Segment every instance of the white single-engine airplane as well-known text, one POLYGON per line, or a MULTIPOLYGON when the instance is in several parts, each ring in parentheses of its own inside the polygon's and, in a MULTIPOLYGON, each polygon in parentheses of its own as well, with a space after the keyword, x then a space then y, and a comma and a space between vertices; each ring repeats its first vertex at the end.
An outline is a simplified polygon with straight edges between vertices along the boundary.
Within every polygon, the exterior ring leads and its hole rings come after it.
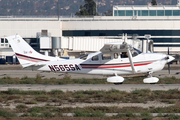
POLYGON ((76 73, 92 74, 109 75, 113 75, 113 77, 108 77, 106 82, 110 82, 115 84, 119 84, 123 83, 125 79, 119 75, 139 74, 143 74, 145 73, 149 74, 149 77, 144 79, 143 82, 146 83, 152 83, 152 84, 156 83, 160 80, 156 77, 152 77, 152 73, 158 71, 162 70, 164 68, 165 64, 174 60, 174 57, 173 57, 169 55, 158 53, 143 53, 125 42, 121 42, 109 43, 105 44, 102 49, 98 52, 88 54, 76 59, 71 59, 67 60, 56 57, 52 57, 43 55, 37 52, 27 43, 18 35, 16 35, 12 36, 6 37, 8 40, 19 61, 23 68, 30 69, 30 70, 49 71, 55 72, 76 73))

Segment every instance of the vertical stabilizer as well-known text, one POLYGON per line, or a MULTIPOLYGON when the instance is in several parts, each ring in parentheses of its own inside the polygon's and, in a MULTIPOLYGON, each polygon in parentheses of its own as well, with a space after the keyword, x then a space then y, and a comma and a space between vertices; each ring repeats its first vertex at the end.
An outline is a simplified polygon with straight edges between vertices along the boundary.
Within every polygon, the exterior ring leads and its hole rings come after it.
POLYGON ((32 64, 34 64, 40 62, 51 61, 55 61, 60 60, 60 58, 52 57, 43 55, 34 50, 23 38, 22 40, 22 37, 18 35, 14 35, 14 36, 5 37, 9 40, 8 41, 16 55, 17 56, 20 63, 23 67, 26 67, 32 64))

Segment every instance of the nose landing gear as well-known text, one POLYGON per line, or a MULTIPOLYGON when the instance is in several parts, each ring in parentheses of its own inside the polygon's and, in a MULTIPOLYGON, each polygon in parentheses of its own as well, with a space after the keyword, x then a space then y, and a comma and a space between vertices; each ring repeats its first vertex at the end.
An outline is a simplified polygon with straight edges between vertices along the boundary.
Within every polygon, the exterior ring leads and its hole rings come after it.
POLYGON ((153 84, 157 83, 159 80, 160 79, 156 77, 152 77, 152 73, 154 72, 150 71, 148 74, 149 74, 148 78, 143 79, 143 81, 144 83, 153 84))

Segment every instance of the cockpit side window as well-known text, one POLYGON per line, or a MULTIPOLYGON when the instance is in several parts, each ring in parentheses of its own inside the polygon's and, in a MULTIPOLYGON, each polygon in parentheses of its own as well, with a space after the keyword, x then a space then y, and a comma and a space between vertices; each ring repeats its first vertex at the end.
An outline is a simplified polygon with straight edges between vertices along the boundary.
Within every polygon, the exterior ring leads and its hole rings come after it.
POLYGON ((92 57, 92 61, 98 61, 99 59, 97 54, 96 56, 94 56, 92 57))
POLYGON ((88 53, 87 55, 81 56, 80 59, 85 60, 87 59, 88 53))
POLYGON ((128 58, 128 53, 126 52, 122 52, 121 57, 122 58, 128 58))
POLYGON ((111 54, 109 54, 105 53, 107 54, 102 54, 102 60, 110 60, 111 58, 111 54))

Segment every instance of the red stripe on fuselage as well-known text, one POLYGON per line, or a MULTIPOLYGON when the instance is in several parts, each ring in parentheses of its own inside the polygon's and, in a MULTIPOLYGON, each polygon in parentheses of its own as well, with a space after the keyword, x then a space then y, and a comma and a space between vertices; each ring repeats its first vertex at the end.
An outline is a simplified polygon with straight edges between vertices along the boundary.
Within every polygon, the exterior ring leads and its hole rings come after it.
MULTIPOLYGON (((118 65, 131 64, 127 62, 128 63, 120 63, 106 64, 79 64, 82 66, 100 66, 104 65, 105 66, 114 65, 118 65)), ((151 63, 156 61, 158 60, 153 60, 151 61, 147 61, 135 62, 132 63, 136 64, 149 63, 151 63)))
MULTIPOLYGON (((131 67, 131 65, 121 65, 119 66, 114 66, 100 67, 81 67, 84 69, 97 69, 110 68, 118 68, 127 67, 131 67)), ((142 66, 147 65, 153 63, 152 62, 148 63, 136 64, 133 66, 142 66)))

